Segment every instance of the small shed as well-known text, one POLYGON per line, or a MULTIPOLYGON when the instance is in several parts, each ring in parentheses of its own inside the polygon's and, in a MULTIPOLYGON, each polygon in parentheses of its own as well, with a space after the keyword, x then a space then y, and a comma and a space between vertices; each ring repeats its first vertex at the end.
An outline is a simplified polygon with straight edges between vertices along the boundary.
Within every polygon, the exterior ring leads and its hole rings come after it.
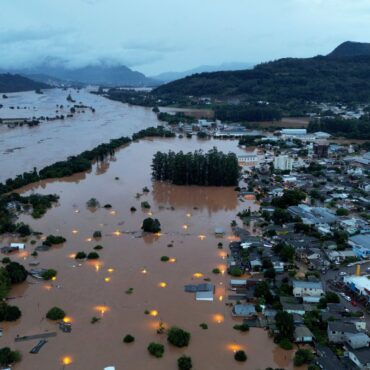
POLYGON ((23 243, 10 243, 10 248, 14 248, 20 250, 26 249, 25 248, 25 244, 23 243))
POLYGON ((304 325, 300 326, 297 326, 295 329, 294 334, 295 342, 298 343, 309 343, 313 341, 314 337, 314 336, 310 330, 304 325))
POLYGON ((252 304, 238 304, 234 306, 232 310, 232 316, 237 317, 250 318, 255 316, 256 314, 255 306, 252 304))
POLYGON ((214 297, 213 296, 213 291, 199 291, 197 292, 196 293, 196 297, 195 297, 197 301, 213 301, 214 297))

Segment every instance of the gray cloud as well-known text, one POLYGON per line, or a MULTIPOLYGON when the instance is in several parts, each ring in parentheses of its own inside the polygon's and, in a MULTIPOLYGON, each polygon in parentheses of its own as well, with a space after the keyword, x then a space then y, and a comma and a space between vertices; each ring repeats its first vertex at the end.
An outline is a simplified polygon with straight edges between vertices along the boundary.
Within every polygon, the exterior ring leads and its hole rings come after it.
POLYGON ((47 0, 2 0, 2 21, 0 27, 0 67, 20 66, 36 64, 50 57, 74 66, 106 62, 114 64, 121 63, 148 73, 156 73, 169 70, 184 70, 203 64, 217 64, 234 61, 257 62, 288 56, 301 57, 327 53, 341 42, 348 40, 370 41, 370 1, 366 0, 189 0, 134 0, 65 0, 58 2, 47 0))

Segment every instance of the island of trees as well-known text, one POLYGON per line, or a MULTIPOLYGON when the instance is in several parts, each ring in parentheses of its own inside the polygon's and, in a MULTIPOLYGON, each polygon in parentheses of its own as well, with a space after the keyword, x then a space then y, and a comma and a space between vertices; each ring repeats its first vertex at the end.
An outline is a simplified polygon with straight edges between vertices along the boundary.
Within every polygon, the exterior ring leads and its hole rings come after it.
POLYGON ((225 154, 214 148, 206 153, 197 150, 193 153, 184 153, 181 151, 177 153, 170 151, 167 153, 158 152, 154 155, 152 163, 153 174, 154 180, 167 181, 177 185, 191 185, 214 186, 237 186, 240 173, 237 157, 234 153, 225 154))

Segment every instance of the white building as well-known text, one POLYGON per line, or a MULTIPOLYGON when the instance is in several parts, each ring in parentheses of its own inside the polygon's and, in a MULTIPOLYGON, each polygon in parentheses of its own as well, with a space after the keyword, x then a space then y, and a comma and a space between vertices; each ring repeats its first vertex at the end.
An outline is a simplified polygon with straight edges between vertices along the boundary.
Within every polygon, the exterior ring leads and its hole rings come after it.
POLYGON ((319 299, 324 295, 323 287, 321 282, 315 282, 296 280, 294 281, 293 282, 293 295, 296 297, 302 298, 307 297, 315 297, 319 299))
POLYGON ((307 129, 282 129, 281 132, 282 135, 296 137, 303 136, 307 134, 307 129))
POLYGON ((278 170, 286 171, 287 170, 291 171, 293 167, 293 159, 287 155, 280 155, 274 158, 274 168, 278 170))

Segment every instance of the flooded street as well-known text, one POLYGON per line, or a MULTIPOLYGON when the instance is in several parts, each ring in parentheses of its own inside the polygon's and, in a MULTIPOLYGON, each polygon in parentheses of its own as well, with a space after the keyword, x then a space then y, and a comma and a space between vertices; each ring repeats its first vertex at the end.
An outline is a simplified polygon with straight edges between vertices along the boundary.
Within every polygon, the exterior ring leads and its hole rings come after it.
MULTIPOLYGON (((48 234, 61 235, 67 238, 67 242, 46 252, 39 252, 40 267, 57 269, 58 273, 56 282, 41 282, 29 277, 28 282, 12 289, 10 296, 16 297, 11 303, 19 306, 23 317, 15 323, 1 323, 4 330, 2 343, 22 352, 23 360, 13 368, 17 370, 41 369, 101 370, 104 366, 113 365, 119 370, 136 370, 141 369, 164 370, 177 368, 177 359, 182 353, 191 356, 196 370, 249 368, 264 370, 267 366, 292 369, 292 353, 278 348, 263 329, 252 329, 245 334, 232 329, 236 321, 231 316, 231 308, 226 306, 229 277, 226 273, 215 275, 211 270, 216 267, 225 272, 228 243, 232 238, 231 222, 239 211, 251 206, 253 210, 259 207, 251 201, 241 202, 233 188, 184 187, 152 182, 150 166, 153 154, 158 150, 192 151, 201 148, 206 151, 216 145, 220 151, 242 153, 236 141, 178 139, 145 140, 131 144, 117 153, 114 159, 95 166, 91 172, 56 181, 48 181, 26 188, 26 193, 33 191, 44 194, 55 193, 60 196, 59 204, 48 211, 42 219, 35 220, 28 216, 21 217, 35 230, 48 234), (161 321, 167 326, 179 326, 192 334, 189 347, 178 349, 168 344, 165 334, 156 334, 161 321), (184 293, 184 284, 201 283, 208 277, 216 287, 214 302, 197 302, 193 293, 184 293), (66 334, 58 330, 57 325, 45 319, 45 314, 53 306, 58 306, 65 310, 73 325, 72 333, 66 334), (34 340, 14 343, 14 337, 41 333, 57 331, 57 337, 49 339, 38 355, 29 354, 30 349, 38 342, 34 340), (162 227, 160 235, 140 236, 141 221, 149 215, 158 218, 162 227), (78 263, 73 257, 77 251, 91 252, 97 244, 104 246, 99 252, 100 260, 78 263), (165 344, 164 358, 157 359, 149 355, 147 347, 151 341, 165 344), (244 349, 249 357, 247 363, 237 363, 232 356, 237 349, 244 349), (87 209, 86 202, 94 196, 102 205, 111 204, 112 208, 87 209), (227 232, 222 239, 214 235, 214 227, 223 227, 227 232), (126 344, 121 341, 127 333, 135 337, 135 343, 126 344), (94 230, 101 230, 103 237, 96 240, 92 237, 94 230), (142 201, 148 201, 151 206, 150 210, 141 209, 142 201), (146 185, 151 192, 136 197, 146 185), (170 256, 170 261, 161 263, 161 256, 170 256), (90 324, 93 316, 101 318, 99 322, 90 324), (63 361, 68 357, 71 363, 63 368, 63 361), (198 326, 202 323, 209 325, 206 331, 198 326), (129 211, 132 206, 137 208, 136 212, 129 211), (223 249, 216 247, 221 240, 223 249), (133 294, 126 294, 131 287, 133 294)), ((28 242, 26 251, 10 257, 27 266, 34 258, 29 255, 33 248, 28 242)))
POLYGON ((48 121, 41 121, 38 126, 30 127, 26 125, 22 127, 8 128, 6 124, 0 126, 0 159, 1 163, 0 182, 36 167, 40 169, 45 166, 92 148, 102 143, 121 136, 130 136, 134 133, 144 128, 158 125, 157 116, 148 108, 131 106, 110 100, 91 93, 85 89, 78 90, 70 89, 65 91, 61 89, 50 89, 41 94, 37 94, 33 91, 7 94, 8 99, 0 99, 0 104, 4 105, 0 110, 0 118, 28 118, 44 116, 54 117, 58 114, 68 115, 71 106, 82 103, 95 109, 95 114, 89 109, 85 109, 85 113, 75 113, 73 117, 62 120, 48 121), (71 103, 66 100, 69 93, 76 103, 71 103), (59 109, 56 105, 63 105, 65 109, 59 109))

